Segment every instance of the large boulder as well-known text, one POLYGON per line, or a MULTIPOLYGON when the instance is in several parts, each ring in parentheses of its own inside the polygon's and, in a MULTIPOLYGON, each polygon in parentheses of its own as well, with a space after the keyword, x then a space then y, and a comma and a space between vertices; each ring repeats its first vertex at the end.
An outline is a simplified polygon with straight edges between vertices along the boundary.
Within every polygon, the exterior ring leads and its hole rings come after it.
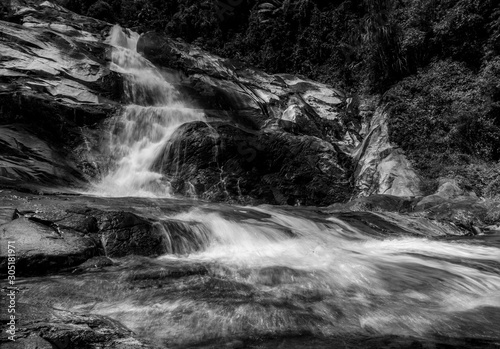
POLYGON ((196 195, 205 199, 246 203, 266 203, 296 205, 325 205, 348 200, 350 194, 349 175, 350 160, 332 144, 316 137, 291 133, 273 129, 260 132, 249 132, 225 123, 210 123, 197 122, 184 125, 177 130, 171 143, 167 145, 163 155, 156 163, 155 168, 171 179, 174 191, 187 195, 196 195))
POLYGON ((129 212, 95 212, 98 221, 100 237, 106 256, 113 257, 122 257, 128 255, 141 255, 150 256, 163 254, 167 251, 165 241, 166 237, 163 233, 161 229, 156 228, 152 222, 129 212))

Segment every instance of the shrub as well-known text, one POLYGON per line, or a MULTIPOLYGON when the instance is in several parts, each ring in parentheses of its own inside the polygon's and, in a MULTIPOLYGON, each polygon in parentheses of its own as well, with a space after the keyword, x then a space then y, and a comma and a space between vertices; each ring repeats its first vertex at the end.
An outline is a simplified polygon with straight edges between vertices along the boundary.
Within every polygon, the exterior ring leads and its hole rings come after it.
POLYGON ((95 18, 101 20, 110 22, 114 22, 114 16, 113 11, 111 5, 104 1, 100 0, 90 6, 87 12, 87 16, 95 18))
MULTIPOLYGON (((498 81, 490 77, 495 67, 488 67, 482 76, 477 76, 462 63, 447 60, 434 63, 427 69, 414 76, 405 79, 392 88, 384 98, 390 105, 391 117, 389 127, 390 139, 405 150, 417 169, 426 179, 457 175, 464 167, 480 163, 498 161, 500 157, 500 128, 498 116, 494 111, 496 107, 494 102, 485 92, 489 88, 494 90, 498 81)), ((484 187, 484 185, 476 185, 475 190, 484 187)), ((471 177, 463 172, 464 178, 471 177)))

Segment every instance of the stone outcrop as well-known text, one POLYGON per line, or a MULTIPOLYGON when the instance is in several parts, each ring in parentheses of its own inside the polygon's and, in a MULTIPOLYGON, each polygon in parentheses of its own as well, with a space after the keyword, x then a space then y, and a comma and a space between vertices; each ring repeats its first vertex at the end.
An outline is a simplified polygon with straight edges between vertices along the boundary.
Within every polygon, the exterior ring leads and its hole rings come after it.
POLYGON ((353 152, 355 167, 354 176, 356 191, 358 196, 367 196, 375 194, 384 194, 398 196, 416 196, 421 195, 420 190, 420 180, 409 161, 402 150, 395 147, 389 140, 388 119, 388 115, 383 107, 378 107, 369 124, 368 131, 359 147, 353 152))
POLYGON ((1 108, 0 119, 2 151, 0 155, 0 181, 5 184, 14 185, 33 183, 56 185, 79 185, 86 177, 85 159, 78 159, 74 150, 85 144, 84 129, 96 128, 107 118, 114 114, 122 92, 120 76, 109 70, 108 47, 103 41, 110 28, 109 24, 77 15, 49 2, 36 2, 12 1, 7 18, 10 22, 0 21, 0 104, 1 108))
MULTIPOLYGON (((0 339, 1 347, 7 349, 21 349, 32 348, 36 349, 71 348, 105 348, 127 349, 152 348, 152 346, 138 340, 132 332, 118 322, 103 316, 66 311, 46 306, 34 293, 23 297, 26 301, 18 304, 18 312, 25 315, 19 317, 17 321, 17 331, 15 335, 16 340, 12 341, 7 338, 8 334, 3 329, 0 339)), ((5 311, 2 315, 2 323, 7 323, 7 317, 3 318, 5 311)), ((72 287, 66 287, 65 292, 70 293, 72 287)))
POLYGON ((279 130, 266 130, 259 132, 249 132, 225 123, 211 123, 210 125, 200 122, 184 125, 179 128, 173 142, 167 146, 163 156, 156 165, 157 169, 172 179, 173 186, 176 191, 186 195, 199 193, 201 198, 219 201, 229 201, 249 203, 268 203, 290 205, 325 205, 332 202, 340 202, 348 200, 350 193, 348 171, 350 159, 332 144, 316 137, 286 132, 279 130))
POLYGON ((0 276, 7 271, 8 241, 16 241, 16 275, 37 275, 51 273, 76 267, 94 256, 105 256, 113 258, 131 255, 156 256, 166 253, 186 253, 182 248, 173 248, 171 240, 175 240, 175 235, 186 235, 186 228, 173 221, 166 220, 163 224, 168 228, 168 232, 152 220, 137 215, 130 212, 118 211, 104 211, 83 206, 65 205, 27 205, 21 206, 21 211, 16 209, 13 216, 14 220, 0 226, 0 240, 1 244, 0 257, 0 276))
POLYGON ((220 120, 227 120, 239 126, 257 130, 264 128, 269 123, 278 119, 283 119, 297 124, 303 133, 325 139, 341 141, 340 133, 344 132, 342 114, 345 108, 346 94, 328 85, 301 77, 285 74, 270 75, 258 70, 244 67, 238 62, 213 55, 197 47, 151 32, 140 36, 137 49, 149 60, 160 67, 181 72, 176 82, 177 87, 194 106, 204 109, 208 117, 212 116, 220 120))

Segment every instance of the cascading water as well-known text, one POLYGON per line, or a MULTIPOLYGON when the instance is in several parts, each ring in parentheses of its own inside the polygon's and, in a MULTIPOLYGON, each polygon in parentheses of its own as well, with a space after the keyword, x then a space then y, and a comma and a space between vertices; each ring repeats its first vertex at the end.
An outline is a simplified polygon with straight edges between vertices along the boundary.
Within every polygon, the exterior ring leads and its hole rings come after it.
POLYGON ((112 28, 108 43, 113 46, 111 69, 122 74, 124 78, 124 90, 126 100, 129 104, 116 119, 111 131, 109 147, 110 157, 112 163, 109 171, 94 187, 91 192, 106 196, 147 196, 166 197, 170 196, 169 184, 160 173, 152 171, 151 167, 162 151, 176 129, 182 124, 193 121, 204 120, 204 114, 198 110, 189 108, 182 102, 178 93, 155 66, 139 54, 136 49, 139 35, 129 31, 125 31, 117 25, 112 28))
MULTIPOLYGON (((437 238, 438 230, 405 234, 400 231, 385 231, 377 235, 350 223, 344 214, 314 214, 300 208, 293 209, 236 207, 203 204, 177 213, 157 214, 156 229, 163 229, 167 254, 154 259, 132 258, 117 261, 120 267, 78 278, 79 298, 89 303, 60 300, 58 306, 74 311, 92 312, 118 320, 143 338, 147 338, 163 348, 205 348, 238 347, 261 348, 441 348, 497 348, 500 341, 500 247, 498 240, 488 240, 488 236, 454 240, 437 238)), ((370 224, 380 224, 380 215, 359 212, 358 218, 370 224)), ((39 289, 46 293, 54 292, 50 284, 39 289)))

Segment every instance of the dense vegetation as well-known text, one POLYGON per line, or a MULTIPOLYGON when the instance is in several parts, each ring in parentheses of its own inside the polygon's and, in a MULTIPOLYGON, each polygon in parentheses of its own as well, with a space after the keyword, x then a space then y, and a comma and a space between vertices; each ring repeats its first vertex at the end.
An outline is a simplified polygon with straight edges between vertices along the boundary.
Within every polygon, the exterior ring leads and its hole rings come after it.
POLYGON ((430 180, 443 176, 462 176, 466 184, 482 195, 489 184, 471 179, 472 167, 486 168, 492 181, 498 178, 500 171, 493 166, 500 158, 499 140, 500 124, 500 6, 497 0, 344 0, 123 0, 60 0, 72 10, 110 21, 116 21, 140 31, 157 30, 199 45, 222 56, 234 58, 272 73, 285 72, 305 75, 311 78, 335 84, 349 91, 361 91, 365 93, 384 93, 392 111, 391 139, 405 150, 423 176, 430 180))

